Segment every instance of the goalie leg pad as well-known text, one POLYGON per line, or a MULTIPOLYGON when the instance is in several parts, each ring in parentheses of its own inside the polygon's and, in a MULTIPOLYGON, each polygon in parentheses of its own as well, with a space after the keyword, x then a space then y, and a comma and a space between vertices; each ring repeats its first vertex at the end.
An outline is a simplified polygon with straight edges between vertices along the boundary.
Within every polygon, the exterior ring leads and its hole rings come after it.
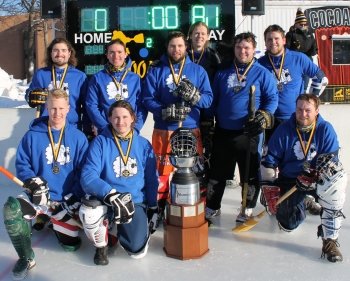
POLYGON ((3 209, 4 221, 5 227, 13 245, 20 259, 33 260, 34 258, 34 253, 31 246, 31 230, 28 222, 23 218, 23 214, 21 210, 21 206, 19 201, 13 197, 9 197, 5 204, 3 209))
POLYGON ((102 204, 99 200, 95 199, 88 199, 84 198, 82 201, 82 204, 79 211, 79 216, 81 221, 83 225, 84 231, 88 239, 93 242, 94 246, 98 248, 106 247, 108 240, 108 231, 107 206, 102 204))
POLYGON ((325 239, 326 239, 330 238, 334 240, 338 238, 340 229, 341 227, 344 216, 342 212, 342 209, 338 210, 332 210, 326 209, 324 208, 321 215, 321 224, 322 230, 320 234, 318 235, 325 239))

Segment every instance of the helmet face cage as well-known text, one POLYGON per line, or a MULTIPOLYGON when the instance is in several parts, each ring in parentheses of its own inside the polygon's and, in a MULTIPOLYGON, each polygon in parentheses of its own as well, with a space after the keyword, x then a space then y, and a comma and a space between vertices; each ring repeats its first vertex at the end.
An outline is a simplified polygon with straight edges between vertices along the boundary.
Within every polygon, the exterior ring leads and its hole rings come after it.
POLYGON ((190 129, 180 128, 179 127, 172 135, 170 139, 171 150, 173 154, 174 154, 179 157, 192 157, 196 155, 197 153, 197 147, 196 142, 197 144, 196 138, 190 129))
POLYGON ((342 165, 339 160, 338 158, 339 157, 334 154, 322 154, 318 156, 316 163, 316 170, 318 174, 319 181, 321 182, 326 181, 330 181, 333 176, 343 169, 342 165))

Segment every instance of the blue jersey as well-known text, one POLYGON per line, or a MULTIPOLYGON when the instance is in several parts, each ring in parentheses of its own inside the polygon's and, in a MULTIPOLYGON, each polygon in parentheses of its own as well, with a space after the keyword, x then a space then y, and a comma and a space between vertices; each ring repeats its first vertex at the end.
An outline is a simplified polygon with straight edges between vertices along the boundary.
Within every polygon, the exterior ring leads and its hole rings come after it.
MULTIPOLYGON (((155 123, 153 128, 173 131, 178 128, 178 122, 170 122, 162 119, 162 110, 173 104, 181 102, 181 98, 173 95, 174 88, 176 88, 167 56, 163 55, 158 63, 150 67, 144 81, 143 90, 143 97, 144 105, 148 111, 152 112, 155 123)), ((182 73, 181 78, 188 78, 199 91, 201 96, 199 102, 195 105, 191 107, 191 111, 183 122, 183 127, 191 129, 198 128, 199 124, 200 108, 209 108, 212 102, 213 96, 208 76, 205 70, 200 66, 192 62, 187 55, 182 73)), ((175 74, 179 74, 180 64, 181 63, 173 65, 175 74)))
MULTIPOLYGON (((67 116, 67 120, 71 123, 80 126, 82 123, 82 116, 83 112, 82 110, 82 106, 86 97, 87 81, 88 83, 87 77, 84 72, 77 69, 72 66, 69 66, 66 73, 62 87, 66 91, 69 96, 69 100, 70 108, 69 112, 67 116)), ((54 84, 52 77, 52 66, 48 67, 45 67, 37 70, 34 75, 30 84, 26 92, 26 100, 28 100, 29 91, 40 88, 51 90, 59 87, 64 72, 64 68, 55 67, 56 79, 56 87, 54 84)), ((47 116, 47 111, 44 106, 41 109, 42 115, 47 116)), ((88 120, 84 120, 85 124, 89 122, 88 120)))
MULTIPOLYGON (((44 178, 48 183, 50 195, 50 199, 54 201, 62 201, 65 194, 74 193, 79 199, 83 194, 80 184, 80 172, 88 146, 88 142, 84 134, 67 121, 63 135, 57 158, 57 163, 60 171, 56 174, 53 172, 54 162, 54 158, 49 136, 48 131, 48 116, 37 118, 31 123, 29 131, 25 134, 20 143, 17 150, 16 161, 16 167, 17 177, 23 181, 35 177, 40 176, 44 178)), ((59 140, 60 130, 51 129, 54 142, 57 147, 59 140)))
MULTIPOLYGON (((217 126, 223 129, 232 130, 241 130, 246 122, 248 117, 249 94, 251 86, 255 86, 255 110, 259 109, 267 111, 273 114, 277 108, 278 100, 278 95, 274 80, 271 74, 263 67, 259 63, 255 61, 252 65, 247 74, 245 80, 240 83, 234 65, 228 68, 218 71, 215 77, 213 86, 214 96, 211 113, 215 114, 217 126)), ((242 68, 239 64, 237 68, 242 68)))
MULTIPOLYGON (((131 192, 133 203, 145 203, 149 206, 157 206, 158 176, 156 166, 156 159, 151 145, 148 140, 134 132, 129 154, 125 163, 121 154, 117 147, 109 125, 91 142, 88 152, 85 164, 82 171, 81 182, 83 188, 86 193, 96 196, 102 200, 112 189, 116 189, 120 193, 131 192)), ((120 144, 124 155, 127 155, 129 140, 124 140, 120 139, 120 144)))
MULTIPOLYGON (((296 129, 296 123, 295 112, 289 120, 278 126, 272 135, 268 143, 268 151, 266 157, 262 160, 262 164, 266 167, 277 168, 278 166, 280 178, 295 178, 302 173, 304 169, 303 166, 305 162, 310 162, 311 167, 315 168, 315 162, 319 154, 328 153, 338 153, 339 147, 338 139, 335 131, 332 125, 321 117, 323 116, 318 115, 315 132, 310 144, 308 152, 305 157, 296 129)), ((311 133, 301 133, 304 142, 306 148, 311 133)))
POLYGON ((130 103, 135 112, 136 112, 137 120, 135 127, 138 131, 140 131, 147 117, 147 112, 142 105, 141 100, 141 81, 139 76, 133 72, 130 71, 132 60, 128 57, 126 60, 126 66, 122 70, 109 73, 106 68, 97 73, 90 79, 86 99, 86 109, 93 124, 97 127, 100 132, 108 125, 108 111, 111 104, 117 100, 125 100, 130 103))
MULTIPOLYGON (((281 65, 282 56, 270 56, 274 64, 274 69, 271 63, 267 54, 258 59, 259 63, 269 70, 273 75, 275 79, 275 84, 281 83, 279 93, 279 100, 278 107, 274 115, 277 119, 286 120, 296 111, 296 100, 298 96, 304 92, 304 84, 303 75, 307 75, 311 78, 315 77, 319 72, 323 73, 319 67, 315 64, 304 54, 300 52, 292 51, 286 48, 283 66, 281 70, 280 78, 279 82, 277 75, 274 70, 275 68, 278 73, 281 65)), ((320 76, 319 83, 323 79, 320 76)))

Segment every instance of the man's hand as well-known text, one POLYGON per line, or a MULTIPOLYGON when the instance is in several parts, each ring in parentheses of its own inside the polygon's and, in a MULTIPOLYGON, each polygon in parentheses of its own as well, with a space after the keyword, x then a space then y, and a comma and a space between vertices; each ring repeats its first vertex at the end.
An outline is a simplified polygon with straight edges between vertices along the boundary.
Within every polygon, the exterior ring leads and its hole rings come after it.
POLYGON ((150 234, 153 234, 158 226, 158 207, 156 206, 152 207, 149 207, 147 210, 147 215, 148 219, 149 229, 150 234))
POLYGON ((191 81, 186 78, 183 78, 180 82, 177 87, 173 92, 173 95, 177 97, 181 97, 184 101, 188 102, 191 106, 197 104, 200 99, 200 93, 196 87, 191 83, 191 81))
POLYGON ((32 202, 36 205, 46 205, 48 202, 50 198, 49 189, 47 181, 42 177, 34 177, 28 179, 24 181, 24 188, 30 190, 32 198, 32 202))
POLYGON ((44 105, 46 102, 48 95, 48 91, 47 89, 37 88, 39 89, 34 89, 29 92, 28 97, 28 103, 30 107, 34 108, 38 106, 39 105, 44 105))
POLYGON ((190 113, 191 109, 190 107, 187 107, 181 104, 172 104, 167 107, 168 108, 162 109, 162 119, 168 121, 183 121, 188 117, 186 116, 190 113))
POLYGON ((127 192, 128 193, 120 193, 118 192, 114 189, 113 189, 105 196, 104 201, 107 205, 111 206, 114 210, 114 219, 116 224, 126 224, 131 222, 135 211, 134 205, 131 194, 127 192))

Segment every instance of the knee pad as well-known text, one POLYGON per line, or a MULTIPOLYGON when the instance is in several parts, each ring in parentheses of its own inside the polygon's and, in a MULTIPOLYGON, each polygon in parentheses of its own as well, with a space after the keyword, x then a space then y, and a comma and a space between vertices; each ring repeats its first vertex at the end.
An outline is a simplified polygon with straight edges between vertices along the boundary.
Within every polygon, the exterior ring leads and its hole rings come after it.
POLYGON ((82 204, 79 210, 79 216, 81 221, 83 225, 84 231, 90 241, 91 240, 94 244, 94 246, 99 248, 107 246, 108 237, 107 239, 108 229, 107 206, 102 204, 98 199, 90 197, 90 198, 82 198, 82 204))
POLYGON ((34 253, 31 246, 31 230, 28 221, 24 220, 22 210, 21 212, 21 207, 20 203, 17 199, 13 197, 9 197, 5 204, 3 209, 4 221, 5 227, 12 242, 12 243, 20 258, 33 259, 34 257, 34 253))

